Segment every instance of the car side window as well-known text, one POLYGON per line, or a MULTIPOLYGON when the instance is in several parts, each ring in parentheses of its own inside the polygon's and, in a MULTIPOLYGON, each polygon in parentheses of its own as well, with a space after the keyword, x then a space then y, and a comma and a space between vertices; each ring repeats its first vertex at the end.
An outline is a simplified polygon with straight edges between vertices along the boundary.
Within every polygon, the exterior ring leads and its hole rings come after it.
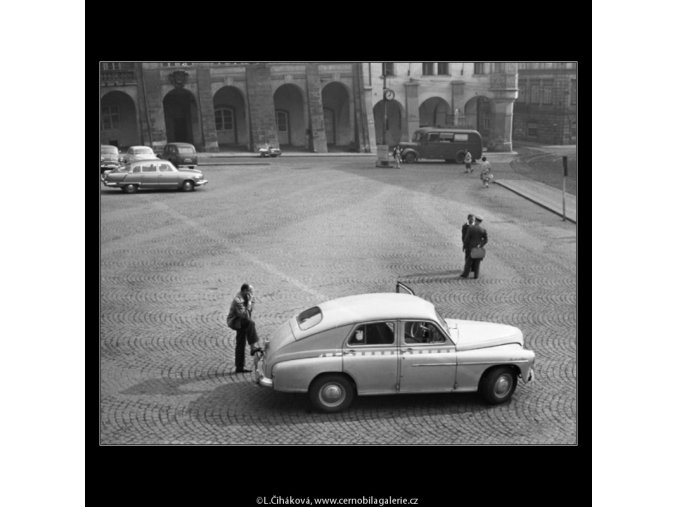
POLYGON ((432 323, 424 321, 414 321, 410 322, 406 322, 405 327, 404 340, 406 344, 414 344, 443 343, 447 341, 447 340, 443 333, 432 323))
POLYGON ((157 166, 153 164, 149 165, 144 165, 142 168, 142 172, 147 173, 152 172, 156 172, 157 170, 157 166))
POLYGON ((393 322, 380 322, 376 323, 363 324, 355 328, 348 342, 349 345, 356 346, 386 345, 394 343, 394 331, 395 327, 393 322))
POLYGON ((431 134, 430 134, 428 139, 430 143, 431 142, 438 142, 440 137, 439 134, 435 133, 431 134))
POLYGON ((160 172, 171 172, 171 169, 168 164, 161 164, 159 167, 160 172))
POLYGON ((141 172, 141 166, 135 166, 132 171, 133 173, 137 173, 141 172))

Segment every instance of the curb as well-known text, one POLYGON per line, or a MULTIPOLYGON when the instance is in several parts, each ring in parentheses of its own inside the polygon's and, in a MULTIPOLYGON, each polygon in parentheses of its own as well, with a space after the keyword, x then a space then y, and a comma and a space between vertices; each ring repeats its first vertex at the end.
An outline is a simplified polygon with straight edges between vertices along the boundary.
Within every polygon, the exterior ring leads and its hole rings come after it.
MULTIPOLYGON (((494 181, 494 184, 498 185, 505 189, 509 190, 525 199, 538 205, 562 217, 562 213, 561 210, 553 208, 553 207, 521 192, 509 186, 503 184, 498 181, 494 181)), ((568 216, 564 216, 565 219, 575 224, 578 222, 572 218, 568 216)))

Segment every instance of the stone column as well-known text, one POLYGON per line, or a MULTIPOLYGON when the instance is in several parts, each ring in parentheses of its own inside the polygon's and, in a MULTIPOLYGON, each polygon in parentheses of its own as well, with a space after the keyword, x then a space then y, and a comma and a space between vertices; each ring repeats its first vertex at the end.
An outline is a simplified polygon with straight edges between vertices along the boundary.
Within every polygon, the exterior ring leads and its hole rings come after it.
POLYGON ((275 147, 279 147, 272 89, 270 67, 266 64, 246 65, 246 82, 247 98, 250 133, 250 150, 255 151, 264 144, 268 143, 275 147))
POLYGON ((311 132, 311 143, 310 150, 316 153, 328 153, 324 120, 324 113, 322 101, 319 68, 318 64, 309 62, 306 66, 306 81, 309 121, 309 125, 311 132))
POLYGON ((493 151, 502 152, 508 152, 512 151, 512 134, 513 112, 513 105, 514 101, 511 99, 493 99, 494 111, 494 117, 493 128, 491 133, 491 137, 493 144, 493 151))
POLYGON ((215 124, 215 116, 213 100, 211 90, 211 79, 209 67, 203 67, 201 66, 197 68, 197 93, 200 116, 202 140, 204 145, 204 150, 208 152, 219 152, 219 147, 215 124))
POLYGON ((148 128, 144 134, 144 138, 149 145, 156 151, 160 151, 167 142, 167 138, 163 105, 161 93, 162 85, 160 69, 150 69, 142 68, 141 72, 143 101, 145 105, 144 120, 148 128), (150 139, 147 138, 150 133, 150 139))
POLYGON ((412 81, 404 83, 405 89, 405 100, 406 118, 405 127, 406 131, 404 133, 408 140, 410 141, 413 135, 415 130, 419 128, 420 124, 419 109, 419 83, 415 81, 412 81))

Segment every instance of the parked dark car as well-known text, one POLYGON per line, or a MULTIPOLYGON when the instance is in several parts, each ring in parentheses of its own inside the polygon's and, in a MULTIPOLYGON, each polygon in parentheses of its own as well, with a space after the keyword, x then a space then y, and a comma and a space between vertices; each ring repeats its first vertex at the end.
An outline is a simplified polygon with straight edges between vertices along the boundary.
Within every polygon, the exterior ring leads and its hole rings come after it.
POLYGON ((186 143, 172 142, 165 145, 160 156, 164 159, 171 161, 176 167, 185 167, 194 168, 198 166, 198 156, 195 148, 192 144, 186 143))
POLYGON ((442 159, 449 162, 463 163, 466 153, 470 152, 474 161, 480 159, 483 151, 482 138, 479 132, 475 130, 452 128, 436 128, 429 127, 416 130, 411 142, 400 142, 399 145, 402 149, 401 156, 405 162, 410 163, 422 159, 442 159))
POLYGON ((137 161, 106 173, 103 182, 106 186, 119 188, 125 193, 133 193, 140 189, 180 189, 186 191, 192 191, 196 187, 208 183, 199 169, 177 169, 170 161, 157 159, 137 161))
POLYGON ((120 165, 119 159, 120 155, 117 147, 112 145, 101 145, 100 150, 100 173, 103 178, 105 171, 116 170, 120 165))

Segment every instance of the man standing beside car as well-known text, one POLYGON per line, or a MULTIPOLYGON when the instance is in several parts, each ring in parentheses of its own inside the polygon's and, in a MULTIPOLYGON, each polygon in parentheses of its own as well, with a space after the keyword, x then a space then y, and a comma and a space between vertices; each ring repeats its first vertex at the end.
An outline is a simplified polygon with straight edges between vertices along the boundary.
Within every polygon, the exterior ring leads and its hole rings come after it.
POLYGON ((488 240, 487 231, 481 226, 482 218, 476 215, 474 224, 468 226, 464 237, 463 244, 466 253, 464 270, 460 277, 466 279, 469 275, 470 271, 474 271, 474 277, 476 280, 479 276, 480 263, 482 259, 477 258, 473 259, 471 256, 472 249, 478 247, 482 248, 487 244, 488 240))
POLYGON ((254 304, 254 288, 245 282, 232 301, 227 318, 227 323, 228 327, 236 331, 235 361, 236 373, 244 373, 252 371, 244 368, 245 360, 245 341, 250 344, 251 356, 262 350, 258 345, 259 339, 252 316, 254 304))

